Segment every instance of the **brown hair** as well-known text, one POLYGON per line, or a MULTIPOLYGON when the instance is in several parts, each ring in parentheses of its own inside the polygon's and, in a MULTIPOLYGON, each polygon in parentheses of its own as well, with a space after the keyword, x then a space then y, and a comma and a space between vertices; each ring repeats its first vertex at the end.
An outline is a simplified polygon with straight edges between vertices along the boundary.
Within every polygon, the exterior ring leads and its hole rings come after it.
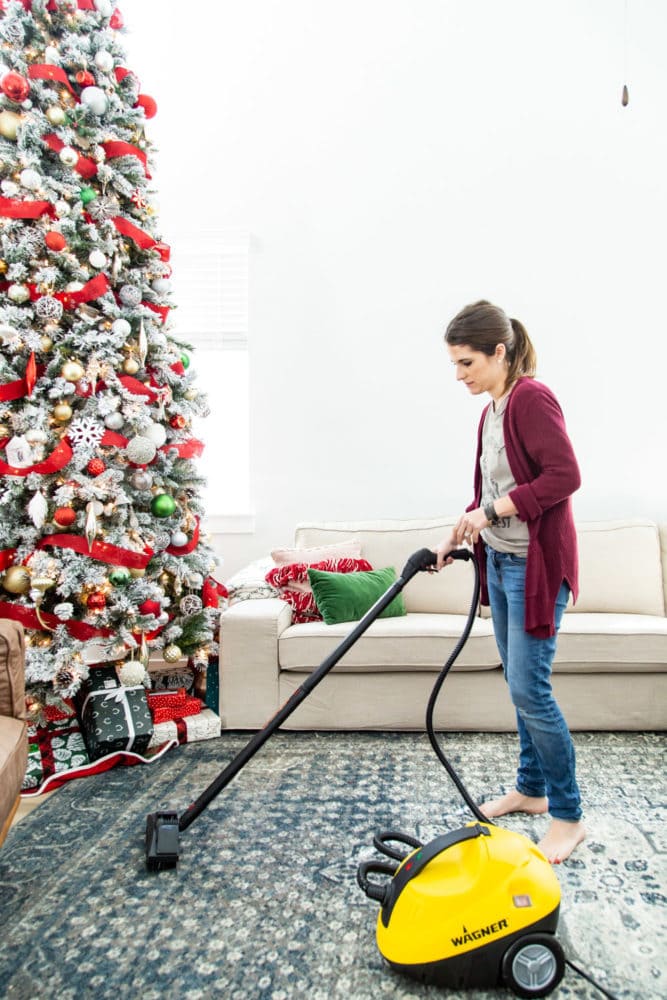
POLYGON ((526 330, 520 321, 508 317, 503 310, 484 299, 463 308, 448 324, 444 339, 447 344, 468 347, 492 357, 499 343, 505 346, 508 368, 505 388, 509 389, 520 376, 534 377, 536 372, 537 358, 535 350, 526 330))

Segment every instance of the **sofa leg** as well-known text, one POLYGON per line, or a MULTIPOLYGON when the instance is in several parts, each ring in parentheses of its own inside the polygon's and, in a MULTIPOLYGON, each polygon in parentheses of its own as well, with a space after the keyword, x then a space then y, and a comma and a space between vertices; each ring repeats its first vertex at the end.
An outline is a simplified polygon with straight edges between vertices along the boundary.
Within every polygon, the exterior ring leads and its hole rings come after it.
POLYGON ((7 818, 4 823, 0 832, 0 845, 1 847, 8 833, 15 815, 20 803, 21 796, 19 795, 13 805, 7 818))

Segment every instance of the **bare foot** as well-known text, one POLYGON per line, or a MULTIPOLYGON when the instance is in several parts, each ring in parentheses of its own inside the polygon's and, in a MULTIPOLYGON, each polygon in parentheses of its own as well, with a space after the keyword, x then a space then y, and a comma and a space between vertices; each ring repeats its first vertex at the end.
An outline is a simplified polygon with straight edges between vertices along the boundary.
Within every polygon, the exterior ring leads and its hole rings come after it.
POLYGON ((558 864, 567 859, 577 846, 585 839, 586 833, 584 825, 581 821, 574 822, 557 819, 553 819, 547 832, 538 845, 549 862, 553 864, 558 864))
POLYGON ((502 816, 511 813, 520 812, 535 815, 548 812, 548 803, 546 797, 531 797, 524 795, 515 789, 500 798, 483 803, 480 808, 482 813, 489 819, 502 816))

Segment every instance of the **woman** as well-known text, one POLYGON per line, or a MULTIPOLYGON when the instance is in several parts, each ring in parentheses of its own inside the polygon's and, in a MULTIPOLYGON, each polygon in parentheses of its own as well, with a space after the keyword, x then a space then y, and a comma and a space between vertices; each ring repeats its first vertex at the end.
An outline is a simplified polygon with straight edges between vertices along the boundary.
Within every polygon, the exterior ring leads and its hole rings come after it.
POLYGON ((516 710, 520 752, 515 790, 480 807, 489 819, 513 812, 551 813, 552 822, 539 846, 551 863, 563 862, 585 837, 571 735, 551 690, 551 671, 558 629, 570 594, 576 599, 578 588, 577 546, 570 496, 580 485, 579 470, 558 401, 548 388, 535 380, 536 353, 523 325, 492 304, 482 300, 463 309, 447 326, 445 341, 459 381, 463 381, 472 395, 490 394, 491 403, 484 409, 479 426, 474 481, 474 501, 458 520, 450 536, 437 547, 437 569, 446 564, 446 552, 465 542, 473 544, 480 568, 483 603, 491 606, 494 631, 509 691, 516 710))

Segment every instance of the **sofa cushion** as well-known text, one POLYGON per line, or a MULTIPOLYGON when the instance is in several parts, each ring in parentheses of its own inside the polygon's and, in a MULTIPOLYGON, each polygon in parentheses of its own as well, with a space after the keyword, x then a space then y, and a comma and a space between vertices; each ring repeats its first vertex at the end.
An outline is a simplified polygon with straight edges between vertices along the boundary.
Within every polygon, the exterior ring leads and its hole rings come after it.
POLYGON ((576 605, 568 607, 568 613, 603 612, 626 614, 665 615, 665 610, 659 530, 655 522, 641 520, 585 522, 576 525, 579 548, 580 592, 576 605))
POLYGON ((576 611, 564 616, 559 633, 554 666, 554 672, 571 670, 574 663, 577 671, 590 672, 650 672, 667 669, 667 618, 661 616, 601 613, 578 613, 576 611))
MULTIPOLYGON (((360 542, 364 557, 374 566, 394 565, 399 574, 410 555, 424 547, 435 548, 451 531, 455 518, 442 518, 423 520, 386 520, 363 522, 338 522, 304 523, 297 526, 295 538, 297 546, 302 547, 335 543, 339 539, 355 538, 360 542)), ((472 567, 468 563, 456 562, 439 573, 419 573, 407 584, 403 593, 407 612, 467 614, 473 592, 474 580, 472 567)))
MULTIPOLYGON (((408 613, 405 617, 377 619, 335 666, 334 672, 366 672, 439 671, 459 640, 466 620, 460 615, 408 613)), ((326 625, 321 622, 288 627, 280 636, 278 648, 280 670, 310 671, 327 657, 351 630, 349 624, 326 625)), ((470 636, 454 665, 453 670, 485 670, 498 668, 499 659, 490 621, 476 618, 470 636)))
MULTIPOLYGON (((308 568, 308 574, 317 606, 326 624, 359 621, 380 599, 396 580, 397 575, 393 566, 385 568, 352 573, 327 572, 314 568, 308 568)), ((377 617, 399 617, 406 615, 406 609, 400 592, 377 617)))

